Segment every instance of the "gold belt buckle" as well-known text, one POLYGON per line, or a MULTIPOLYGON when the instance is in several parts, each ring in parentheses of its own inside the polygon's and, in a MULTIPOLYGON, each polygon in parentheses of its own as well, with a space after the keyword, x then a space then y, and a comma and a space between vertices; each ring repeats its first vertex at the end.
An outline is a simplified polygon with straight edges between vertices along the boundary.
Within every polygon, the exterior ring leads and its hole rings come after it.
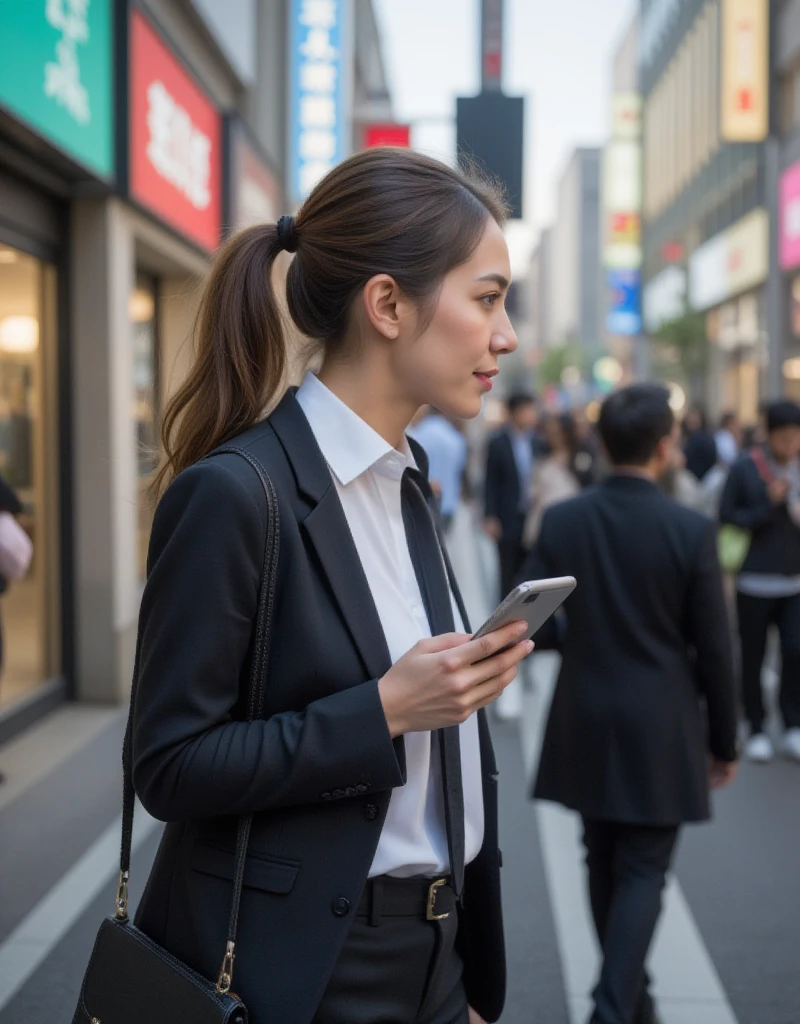
POLYGON ((450 912, 439 914, 435 914, 436 890, 447 884, 447 879, 442 878, 433 881, 428 891, 426 918, 429 921, 441 920, 450 917, 450 912))

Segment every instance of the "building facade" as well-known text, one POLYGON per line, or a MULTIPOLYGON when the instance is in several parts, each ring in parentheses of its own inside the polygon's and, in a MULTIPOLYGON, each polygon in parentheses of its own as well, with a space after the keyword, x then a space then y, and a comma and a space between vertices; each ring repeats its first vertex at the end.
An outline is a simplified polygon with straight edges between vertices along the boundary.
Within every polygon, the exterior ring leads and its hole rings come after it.
POLYGON ((549 246, 550 271, 547 275, 547 296, 548 346, 570 344, 596 351, 601 339, 600 269, 600 176, 601 150, 594 148, 581 148, 574 151, 558 186, 558 200, 556 220, 552 227, 549 246))
POLYGON ((730 408, 748 422, 756 422, 760 402, 769 390, 770 341, 767 329, 767 285, 770 263, 770 224, 765 143, 770 119, 768 0, 641 0, 640 79, 643 98, 643 264, 645 325, 653 335, 667 323, 682 319, 692 368, 683 381, 691 397, 704 401, 713 415, 730 408))
POLYGON ((158 459, 159 419, 169 395, 185 376, 200 285, 212 253, 225 235, 246 225, 274 220, 304 196, 290 194, 299 165, 306 188, 352 148, 353 98, 387 89, 369 0, 246 0, 234 5, 222 0, 94 0, 80 16, 67 4, 10 0, 0 7, 0 470, 19 494, 36 553, 31 573, 0 598, 6 640, 4 673, 0 687, 0 741, 60 699, 122 700, 130 683, 137 622, 153 508, 147 493, 158 459), (335 50, 350 84, 334 102, 328 54, 335 50), (306 92, 299 96, 298 69, 306 92))

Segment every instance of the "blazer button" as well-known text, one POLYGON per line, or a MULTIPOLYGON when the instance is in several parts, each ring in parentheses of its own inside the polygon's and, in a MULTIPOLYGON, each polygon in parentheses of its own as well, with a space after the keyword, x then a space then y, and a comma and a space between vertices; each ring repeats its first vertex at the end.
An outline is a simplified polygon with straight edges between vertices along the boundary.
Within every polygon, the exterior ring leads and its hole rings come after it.
POLYGON ((339 897, 332 902, 332 910, 335 916, 339 917, 343 917, 348 914, 350 907, 350 901, 343 897, 339 897))
POLYGON ((379 811, 378 807, 375 805, 370 803, 365 806, 364 811, 367 820, 372 821, 376 819, 378 815, 379 811))
POLYGON ((367 792, 368 788, 367 784, 358 784, 356 787, 356 793, 361 795, 367 792))
POLYGON ((328 801, 332 799, 332 795, 330 792, 326 791, 321 794, 321 799, 324 801, 328 801))
POLYGON ((357 787, 349 786, 345 788, 345 794, 347 797, 351 797, 355 796, 357 791, 356 788, 357 787))
POLYGON ((339 789, 334 789, 332 795, 335 800, 341 798, 345 795, 343 790, 339 789))

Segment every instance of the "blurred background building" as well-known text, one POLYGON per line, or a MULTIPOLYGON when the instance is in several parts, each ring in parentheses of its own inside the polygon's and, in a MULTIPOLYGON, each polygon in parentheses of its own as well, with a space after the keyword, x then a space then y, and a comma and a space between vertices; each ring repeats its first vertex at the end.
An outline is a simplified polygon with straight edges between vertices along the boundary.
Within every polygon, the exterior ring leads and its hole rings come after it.
POLYGON ((0 6, 0 460, 0 469, 25 502, 23 523, 35 542, 35 562, 29 577, 9 590, 2 603, 7 657, 0 695, 0 740, 65 698, 117 701, 129 686, 152 509, 146 493, 157 462, 159 413, 185 371, 199 282, 213 250, 227 233, 252 223, 271 221, 303 199, 318 178, 363 141, 373 122, 392 122, 392 109, 371 0, 94 0, 89 4, 8 0, 0 6))

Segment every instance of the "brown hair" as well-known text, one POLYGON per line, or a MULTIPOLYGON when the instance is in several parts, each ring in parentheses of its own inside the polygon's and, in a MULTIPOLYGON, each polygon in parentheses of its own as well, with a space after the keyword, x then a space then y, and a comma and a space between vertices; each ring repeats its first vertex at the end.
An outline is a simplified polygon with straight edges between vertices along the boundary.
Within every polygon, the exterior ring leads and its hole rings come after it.
MULTIPOLYGON (((502 225, 507 212, 500 188, 471 171, 457 170, 410 150, 379 148, 360 153, 339 164, 315 187, 293 222, 295 254, 285 283, 289 313, 301 332, 332 350, 343 344, 354 299, 370 278, 379 273, 391 275, 405 294, 430 311, 446 274, 468 260, 481 239, 488 216, 502 225)), ((259 420, 284 379, 288 358, 278 303, 271 278, 274 261, 283 248, 275 223, 248 228, 227 241, 217 253, 196 320, 196 356, 191 372, 167 406, 161 430, 165 459, 153 485, 156 493, 178 473, 259 420)))

